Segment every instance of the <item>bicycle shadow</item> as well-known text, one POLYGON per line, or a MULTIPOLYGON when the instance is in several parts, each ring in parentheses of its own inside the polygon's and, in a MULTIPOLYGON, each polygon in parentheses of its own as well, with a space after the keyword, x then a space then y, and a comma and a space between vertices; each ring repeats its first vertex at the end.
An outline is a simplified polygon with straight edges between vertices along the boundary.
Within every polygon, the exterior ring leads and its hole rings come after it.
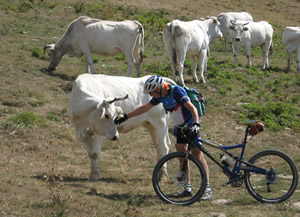
POLYGON ((116 193, 106 194, 97 190, 93 188, 91 188, 89 192, 86 193, 87 195, 100 197, 103 198, 114 201, 118 201, 118 202, 122 201, 126 201, 127 203, 132 204, 136 206, 142 206, 140 205, 147 206, 152 206, 156 204, 155 201, 155 200, 159 198, 155 195, 151 195, 147 194, 148 195, 142 195, 138 193, 116 193))

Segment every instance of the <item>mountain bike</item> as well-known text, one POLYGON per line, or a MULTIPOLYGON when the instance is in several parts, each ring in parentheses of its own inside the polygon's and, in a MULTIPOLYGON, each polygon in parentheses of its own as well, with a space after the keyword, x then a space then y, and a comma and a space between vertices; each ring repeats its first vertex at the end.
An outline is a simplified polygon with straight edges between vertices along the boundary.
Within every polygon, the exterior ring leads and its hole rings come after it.
POLYGON ((200 199, 205 190, 207 183, 207 176, 204 168, 201 162, 194 156, 190 152, 195 145, 199 149, 222 169, 223 173, 229 177, 229 181, 223 185, 230 185, 236 187, 240 187, 244 183, 247 190, 253 198, 264 203, 279 203, 284 201, 291 197, 297 187, 298 179, 298 173, 297 168, 294 162, 289 156, 282 152, 277 150, 264 150, 257 153, 247 161, 243 160, 248 137, 255 135, 263 130, 263 126, 259 121, 253 120, 254 121, 238 122, 238 124, 246 126, 244 138, 242 143, 230 146, 226 146, 212 141, 207 141, 200 138, 199 143, 194 143, 195 136, 190 135, 190 125, 184 125, 181 129, 182 133, 188 141, 188 147, 187 152, 174 152, 167 155, 159 160, 154 169, 152 177, 152 181, 154 189, 159 198, 168 203, 179 205, 189 205, 194 203, 200 199), (184 198, 174 197, 174 193, 182 190, 187 183, 189 178, 192 189, 192 194, 184 198), (165 164, 167 164, 168 175, 160 176, 160 171, 165 164), (204 145, 218 149, 219 156, 214 153, 209 152, 204 145), (231 149, 237 149, 241 149, 239 157, 228 151, 231 149), (183 161, 181 169, 179 160, 183 161))

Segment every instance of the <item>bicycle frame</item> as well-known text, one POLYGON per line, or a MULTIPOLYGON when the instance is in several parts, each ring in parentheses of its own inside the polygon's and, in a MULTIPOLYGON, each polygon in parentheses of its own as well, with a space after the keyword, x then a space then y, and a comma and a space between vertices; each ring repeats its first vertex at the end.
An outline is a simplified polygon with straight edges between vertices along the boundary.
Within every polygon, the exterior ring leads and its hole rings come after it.
MULTIPOLYGON (((230 146, 225 146, 211 141, 207 141, 203 139, 199 138, 200 143, 189 142, 189 144, 187 154, 190 153, 191 148, 195 146, 198 148, 207 156, 221 168, 226 175, 232 178, 238 177, 240 170, 242 170, 254 172, 260 174, 267 174, 268 172, 267 170, 257 167, 252 164, 248 162, 243 160, 245 150, 247 142, 248 130, 251 127, 249 126, 248 125, 245 131, 244 141, 240 144, 238 144, 230 146), (203 144, 209 145, 209 146, 220 150, 224 153, 225 153, 235 160, 233 169, 232 170, 228 167, 222 164, 221 159, 213 154, 207 150, 203 144), (228 151, 228 150, 235 149, 237 148, 241 148, 241 151, 240 156, 236 156, 228 151), (242 167, 242 163, 246 165, 242 167)), ((184 169, 186 168, 181 168, 184 169)))

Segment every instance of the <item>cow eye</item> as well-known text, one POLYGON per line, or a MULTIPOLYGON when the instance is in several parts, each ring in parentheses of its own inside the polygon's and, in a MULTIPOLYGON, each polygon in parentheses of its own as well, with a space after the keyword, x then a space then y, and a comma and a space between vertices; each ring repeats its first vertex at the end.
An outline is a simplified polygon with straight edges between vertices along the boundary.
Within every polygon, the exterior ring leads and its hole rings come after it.
POLYGON ((105 118, 108 119, 109 119, 109 117, 106 113, 105 118))

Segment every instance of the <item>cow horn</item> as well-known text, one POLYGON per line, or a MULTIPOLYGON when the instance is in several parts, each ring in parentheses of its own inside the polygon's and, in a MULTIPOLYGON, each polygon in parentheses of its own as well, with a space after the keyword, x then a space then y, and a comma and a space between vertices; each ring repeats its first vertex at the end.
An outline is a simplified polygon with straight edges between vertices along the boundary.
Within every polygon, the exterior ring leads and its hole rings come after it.
POLYGON ((116 101, 124 100, 128 98, 128 93, 126 96, 122 97, 116 97, 112 100, 111 101, 107 101, 108 104, 114 103, 116 101))
POLYGON ((236 25, 236 21, 234 20, 230 20, 230 21, 232 25, 236 25))
POLYGON ((248 22, 244 24, 242 25, 244 26, 248 24, 250 23, 248 22))
POLYGON ((52 48, 53 50, 54 46, 55 45, 51 44, 49 45, 44 46, 43 51, 43 53, 44 55, 47 48, 52 48))
POLYGON ((116 98, 116 101, 124 100, 128 98, 128 93, 126 96, 122 97, 116 98))

